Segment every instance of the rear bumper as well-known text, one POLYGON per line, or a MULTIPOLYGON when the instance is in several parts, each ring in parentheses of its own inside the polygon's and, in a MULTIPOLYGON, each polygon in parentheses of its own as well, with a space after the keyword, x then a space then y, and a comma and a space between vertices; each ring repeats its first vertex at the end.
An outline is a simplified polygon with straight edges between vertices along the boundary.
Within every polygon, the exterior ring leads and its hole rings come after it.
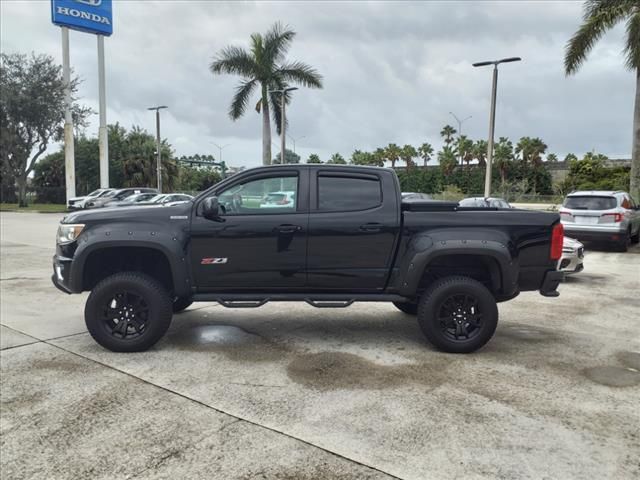
POLYGON ((613 226, 593 226, 589 227, 583 226, 574 226, 570 224, 563 224, 565 235, 572 238, 582 241, 620 241, 625 234, 627 228, 621 228, 620 224, 613 226))
POLYGON ((559 296, 559 292, 557 291, 557 287, 564 278, 564 273, 560 271, 549 271, 545 274, 542 285, 539 291, 541 295, 548 297, 555 297, 559 296))

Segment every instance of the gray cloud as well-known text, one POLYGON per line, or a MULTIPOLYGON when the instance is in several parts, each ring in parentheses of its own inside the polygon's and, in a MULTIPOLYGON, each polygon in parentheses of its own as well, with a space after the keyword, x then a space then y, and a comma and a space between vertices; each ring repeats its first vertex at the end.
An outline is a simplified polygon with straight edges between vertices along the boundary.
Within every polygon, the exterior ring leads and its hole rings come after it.
MULTIPOLYGON (((296 145, 304 157, 315 151, 325 158, 337 150, 347 157, 355 148, 372 149, 390 142, 419 144, 427 140, 440 147, 439 131, 445 123, 454 123, 449 111, 472 118, 463 125, 464 132, 475 138, 485 138, 487 130, 491 70, 471 68, 472 61, 520 55, 524 62, 503 66, 500 71, 496 135, 516 139, 524 135, 541 136, 555 153, 599 151, 615 156, 630 156, 634 76, 622 67, 623 28, 615 29, 602 39, 579 74, 565 79, 562 69, 563 47, 581 20, 580 2, 284 2, 224 3, 201 1, 114 1, 114 35, 106 40, 108 104, 108 121, 154 129, 154 120, 145 107, 160 103, 171 106, 163 115, 163 132, 179 154, 218 152, 209 142, 230 143, 224 155, 232 164, 249 166, 260 164, 261 124, 259 115, 250 110, 237 123, 228 119, 227 111, 237 78, 212 75, 207 68, 216 52, 229 43, 246 46, 251 32, 266 30, 276 19, 288 24, 299 33, 288 57, 312 64, 326 77, 324 90, 299 90, 288 112, 294 137, 306 136, 296 145)), ((50 23, 49 1, 2 1, 2 51, 37 51, 61 57, 59 29, 50 23)), ((91 35, 73 32, 71 40, 73 69, 85 79, 81 92, 84 102, 97 108, 96 41, 91 35)))

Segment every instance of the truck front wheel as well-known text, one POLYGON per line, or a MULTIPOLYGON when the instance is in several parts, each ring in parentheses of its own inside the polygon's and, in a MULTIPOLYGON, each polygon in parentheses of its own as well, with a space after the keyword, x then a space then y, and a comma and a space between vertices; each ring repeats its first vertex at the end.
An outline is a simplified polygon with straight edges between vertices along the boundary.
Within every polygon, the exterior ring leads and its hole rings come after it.
POLYGON ((468 353, 473 352, 485 345, 492 337, 497 326, 498 312, 496 301, 491 292, 481 283, 468 277, 460 276, 450 276, 435 281, 423 294, 418 306, 418 320, 420 328, 428 340, 438 349, 450 353, 468 353))
POLYGON ((133 352, 146 350, 155 344, 166 333, 172 318, 172 298, 160 282, 148 275, 137 272, 121 272, 108 277, 97 284, 91 292, 85 306, 85 322, 89 332, 96 342, 107 349, 117 352, 133 352))

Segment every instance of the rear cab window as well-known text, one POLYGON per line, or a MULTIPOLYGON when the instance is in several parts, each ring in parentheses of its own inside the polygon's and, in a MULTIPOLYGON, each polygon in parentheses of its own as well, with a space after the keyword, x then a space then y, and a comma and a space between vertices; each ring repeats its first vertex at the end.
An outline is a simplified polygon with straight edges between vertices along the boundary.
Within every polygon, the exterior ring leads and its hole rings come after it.
POLYGON ((350 176, 349 174, 341 175, 319 173, 317 180, 318 184, 317 207, 318 211, 323 212, 340 212, 369 210, 377 207, 382 204, 382 192, 380 179, 374 175, 361 176, 357 175, 350 176))
POLYGON ((566 198, 563 206, 569 209, 580 210, 608 210, 616 208, 617 204, 616 198, 612 196, 571 196, 566 198))

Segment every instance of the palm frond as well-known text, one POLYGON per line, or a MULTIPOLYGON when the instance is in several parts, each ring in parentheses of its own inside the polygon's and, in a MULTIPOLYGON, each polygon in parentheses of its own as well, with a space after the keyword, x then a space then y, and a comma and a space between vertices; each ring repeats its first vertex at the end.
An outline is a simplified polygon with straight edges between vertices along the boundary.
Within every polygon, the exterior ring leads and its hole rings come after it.
POLYGON ((287 52, 296 33, 287 26, 282 24, 281 22, 276 22, 268 32, 264 35, 264 45, 265 61, 273 65, 282 60, 287 52))
POLYGON ((250 96, 257 84, 257 79, 252 79, 250 80, 241 82, 241 84, 236 88, 236 92, 233 98, 229 111, 229 116, 234 120, 240 118, 244 113, 249 102, 250 96))
POLYGON ((631 15, 626 25, 627 37, 626 44, 624 50, 626 66, 630 69, 640 70, 640 4, 635 13, 631 15))
POLYGON ((219 73, 236 74, 250 78, 256 76, 258 68, 251 54, 241 47, 229 46, 222 49, 219 54, 210 65, 210 69, 212 73, 219 73))
POLYGON ((628 0, 592 0, 585 3, 584 12, 584 22, 568 42, 565 49, 565 59, 564 63, 566 75, 570 75, 576 72, 580 67, 595 44, 607 30, 611 28, 623 19, 630 11, 630 6, 631 2, 628 0))
POLYGON ((293 62, 284 64, 278 69, 277 74, 285 81, 291 83, 296 83, 309 88, 322 88, 322 83, 323 77, 312 67, 302 62, 293 62))

